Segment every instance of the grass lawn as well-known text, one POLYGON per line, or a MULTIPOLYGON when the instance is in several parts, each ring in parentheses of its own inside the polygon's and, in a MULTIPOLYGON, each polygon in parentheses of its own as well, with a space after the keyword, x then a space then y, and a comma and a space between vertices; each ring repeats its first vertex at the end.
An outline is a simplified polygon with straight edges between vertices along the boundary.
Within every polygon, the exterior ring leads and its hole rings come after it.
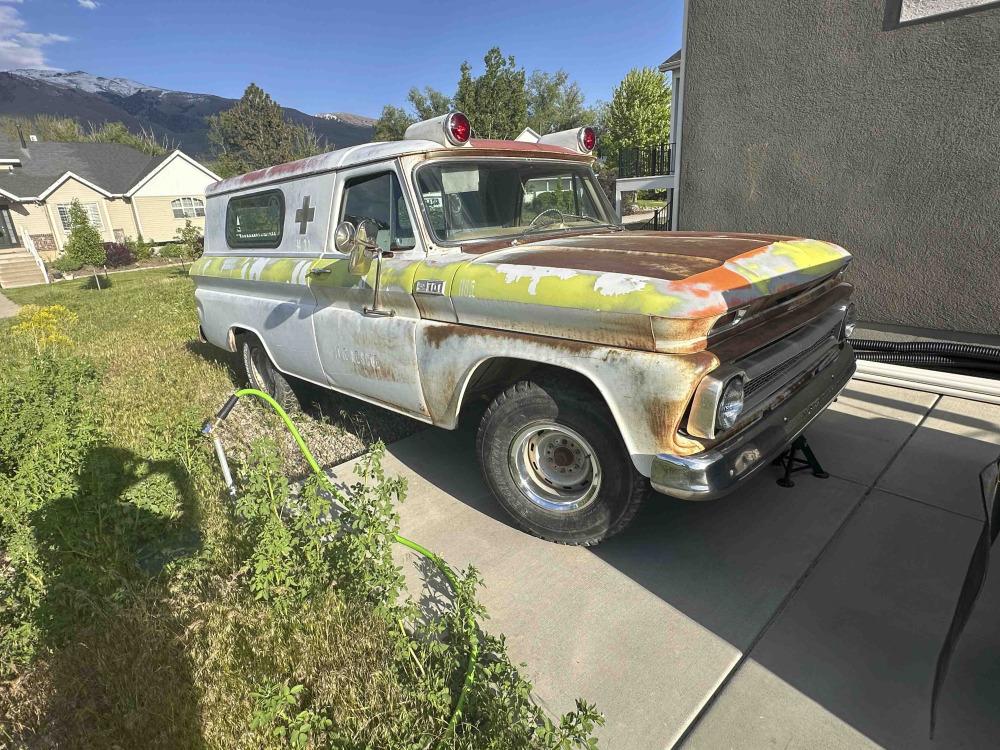
MULTIPOLYGON (((530 748, 585 747, 597 717, 588 705, 553 722, 532 701, 530 687, 510 663, 501 640, 480 631, 479 673, 456 733, 447 729, 472 633, 457 615, 430 622, 401 597, 401 580, 387 552, 397 521, 392 505, 405 490, 369 461, 369 475, 352 490, 350 501, 365 513, 331 518, 329 500, 314 481, 293 492, 284 477, 305 473, 290 440, 270 413, 242 403, 230 419, 224 436, 236 462, 240 491, 235 501, 225 493, 211 449, 198 429, 243 380, 235 356, 199 343, 191 282, 180 268, 113 275, 110 288, 99 291, 83 280, 4 292, 19 305, 63 306, 78 322, 55 324, 44 342, 39 337, 50 311, 0 323, 0 747, 243 747, 530 748), (64 331, 71 343, 54 342, 64 331)), ((350 399, 306 389, 307 413, 297 419, 322 464, 363 453, 377 439, 391 440, 419 428, 415 423, 350 399)), ((461 575, 459 598, 475 611, 476 573, 461 575)))

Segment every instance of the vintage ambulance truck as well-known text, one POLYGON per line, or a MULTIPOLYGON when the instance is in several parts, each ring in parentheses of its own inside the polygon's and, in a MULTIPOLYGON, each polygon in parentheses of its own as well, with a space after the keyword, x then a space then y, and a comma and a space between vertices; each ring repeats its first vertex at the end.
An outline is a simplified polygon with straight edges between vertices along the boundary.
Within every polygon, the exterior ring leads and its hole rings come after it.
POLYGON ((528 130, 515 141, 473 140, 468 118, 457 112, 410 126, 402 141, 361 145, 223 180, 208 188, 205 254, 192 268, 203 340, 242 354, 251 384, 290 404, 292 378, 309 381, 449 430, 477 403, 487 405, 478 427, 477 452, 483 476, 497 499, 522 528, 552 541, 591 545, 625 528, 651 490, 698 501, 726 494, 781 453, 840 392, 856 367, 848 337, 853 326, 852 287, 841 278, 851 256, 837 245, 810 239, 752 234, 625 231, 591 172, 595 134, 587 127, 539 137, 528 130))

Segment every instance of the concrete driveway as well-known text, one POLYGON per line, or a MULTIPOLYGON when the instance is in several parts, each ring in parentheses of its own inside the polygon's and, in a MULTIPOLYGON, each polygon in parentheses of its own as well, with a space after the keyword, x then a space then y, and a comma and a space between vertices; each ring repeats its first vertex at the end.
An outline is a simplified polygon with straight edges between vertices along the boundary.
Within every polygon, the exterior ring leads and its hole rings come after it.
MULTIPOLYGON (((410 496, 401 508, 403 533, 443 555, 454 566, 476 565, 487 581, 482 597, 492 617, 485 628, 506 633, 513 658, 524 661, 540 701, 554 713, 570 710, 577 696, 596 702, 608 719, 600 740, 604 748, 715 748, 996 747, 1000 731, 1000 560, 995 565, 983 596, 955 656, 940 706, 936 740, 928 740, 928 707, 934 665, 980 525, 979 470, 1000 452, 1000 407, 857 381, 806 433, 831 477, 825 481, 800 473, 792 490, 776 486, 777 468, 763 471, 740 493, 712 503, 685 503, 655 495, 628 531, 592 550, 548 544, 512 528, 481 480, 474 456, 474 430, 426 431, 392 445, 385 468, 408 478, 410 496)), ((418 588, 415 558, 405 566, 418 588)))

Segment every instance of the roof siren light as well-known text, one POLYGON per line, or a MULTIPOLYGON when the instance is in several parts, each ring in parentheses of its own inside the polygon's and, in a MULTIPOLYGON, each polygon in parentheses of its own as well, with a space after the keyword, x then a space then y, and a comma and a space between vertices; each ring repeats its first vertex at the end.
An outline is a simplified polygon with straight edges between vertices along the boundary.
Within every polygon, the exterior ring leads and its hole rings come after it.
POLYGON ((587 126, 557 132, 541 136, 538 141, 539 143, 564 147, 581 153, 590 154, 596 146, 597 141, 595 128, 587 126))
POLYGON ((467 116, 458 110, 410 125, 405 131, 404 138, 408 140, 430 140, 445 146, 460 147, 469 145, 471 134, 471 125, 467 116))

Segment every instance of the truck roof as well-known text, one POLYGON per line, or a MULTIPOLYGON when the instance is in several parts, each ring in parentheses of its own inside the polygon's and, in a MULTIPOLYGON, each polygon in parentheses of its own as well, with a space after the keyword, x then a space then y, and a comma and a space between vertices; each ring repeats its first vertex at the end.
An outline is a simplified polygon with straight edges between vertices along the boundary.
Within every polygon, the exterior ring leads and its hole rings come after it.
POLYGON ((258 186, 395 158, 408 155, 441 152, 459 156, 482 155, 557 158, 589 163, 595 158, 561 146, 509 140, 472 139, 466 147, 448 147, 431 140, 405 140, 369 143, 339 149, 300 160, 274 166, 225 179, 210 185, 206 190, 206 195, 211 196, 258 186))

